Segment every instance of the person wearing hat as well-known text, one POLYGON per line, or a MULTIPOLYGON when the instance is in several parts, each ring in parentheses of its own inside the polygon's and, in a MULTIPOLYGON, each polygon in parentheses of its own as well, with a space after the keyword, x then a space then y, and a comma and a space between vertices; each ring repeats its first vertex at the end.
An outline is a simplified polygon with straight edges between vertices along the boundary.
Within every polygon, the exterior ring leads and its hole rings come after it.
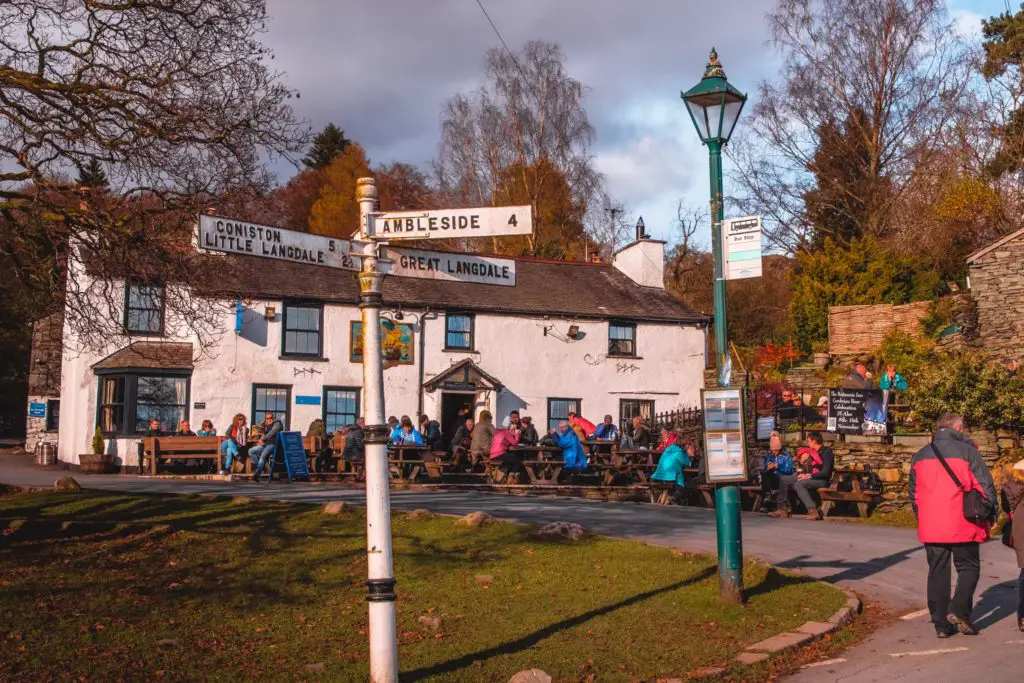
POLYGON ((1016 612, 1018 629, 1024 633, 1024 516, 1020 513, 1024 513, 1024 460, 1020 460, 1011 467, 1005 468, 1003 472, 1002 501, 1003 510, 1011 516, 1012 529, 1009 535, 1016 554, 1017 563, 1020 570, 1017 580, 1017 601, 1016 612))

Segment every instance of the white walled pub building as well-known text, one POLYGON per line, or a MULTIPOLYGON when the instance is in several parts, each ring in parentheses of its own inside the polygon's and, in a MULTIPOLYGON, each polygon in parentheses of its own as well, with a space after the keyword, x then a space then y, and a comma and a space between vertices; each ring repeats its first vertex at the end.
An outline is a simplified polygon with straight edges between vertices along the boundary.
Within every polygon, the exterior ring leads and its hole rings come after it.
MULTIPOLYGON (((615 254, 613 263, 584 263, 515 258, 515 287, 388 275, 383 282, 384 318, 389 318, 384 376, 386 413, 397 416, 424 413, 440 422, 448 440, 461 408, 490 409, 498 421, 514 408, 532 417, 540 430, 574 410, 596 423, 607 413, 619 420, 698 404, 703 378, 707 317, 693 312, 663 288, 664 243, 642 236, 615 254)), ((124 467, 136 466, 137 443, 151 416, 160 419, 162 430, 173 431, 178 420, 189 419, 194 431, 208 418, 222 435, 236 413, 244 413, 253 424, 268 410, 280 415, 287 429, 305 432, 313 419, 324 419, 329 432, 361 415, 362 373, 358 282, 354 271, 232 253, 219 258, 232 259, 242 281, 234 284, 246 297, 239 306, 224 300, 223 328, 212 348, 200 350, 195 339, 174 335, 164 313, 162 287, 126 283, 121 317, 130 333, 100 352, 70 352, 66 342, 60 364, 60 396, 30 396, 30 402, 45 402, 53 420, 30 420, 29 449, 42 437, 57 441, 60 461, 78 464, 78 454, 88 452, 96 425, 102 426, 124 467), (39 428, 45 422, 59 431, 46 433, 39 428)))

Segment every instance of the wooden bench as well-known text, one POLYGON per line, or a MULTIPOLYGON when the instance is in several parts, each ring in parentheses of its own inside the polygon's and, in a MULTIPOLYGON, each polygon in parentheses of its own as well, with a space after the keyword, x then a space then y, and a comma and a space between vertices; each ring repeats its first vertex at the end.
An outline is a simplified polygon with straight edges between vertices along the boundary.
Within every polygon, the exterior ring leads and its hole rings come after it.
POLYGON ((144 437, 144 452, 150 462, 150 471, 152 475, 158 475, 158 466, 160 459, 191 460, 213 460, 215 469, 219 469, 220 461, 220 444, 223 437, 215 436, 201 437, 179 436, 170 436, 166 437, 144 437))
POLYGON ((649 496, 651 504, 664 505, 669 505, 673 504, 671 494, 675 485, 671 482, 665 482, 653 480, 649 482, 649 496))
MULTIPOLYGON (((763 494, 761 485, 739 484, 737 486, 741 495, 741 504, 743 496, 753 499, 751 510, 755 511, 760 510, 763 494)), ((702 484, 698 488, 708 508, 714 508, 714 496, 715 486, 711 484, 702 484)))
POLYGON ((851 502, 857 505, 858 513, 861 518, 865 518, 869 516, 871 506, 881 501, 882 497, 879 491, 867 491, 862 489, 860 477, 865 472, 851 469, 836 469, 828 487, 817 490, 821 503, 822 516, 826 518, 835 504, 842 502, 851 502), (845 492, 838 489, 848 483, 851 490, 845 492))

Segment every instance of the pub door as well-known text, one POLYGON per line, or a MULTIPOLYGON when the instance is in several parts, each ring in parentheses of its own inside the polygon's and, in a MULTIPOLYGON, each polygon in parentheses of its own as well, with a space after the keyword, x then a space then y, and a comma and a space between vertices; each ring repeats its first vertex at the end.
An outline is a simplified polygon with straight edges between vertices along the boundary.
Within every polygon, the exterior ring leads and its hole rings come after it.
POLYGON ((455 435, 455 431, 458 427, 458 417, 464 410, 473 415, 476 402, 476 393, 467 393, 443 391, 441 399, 441 425, 445 447, 449 446, 451 440, 455 435))

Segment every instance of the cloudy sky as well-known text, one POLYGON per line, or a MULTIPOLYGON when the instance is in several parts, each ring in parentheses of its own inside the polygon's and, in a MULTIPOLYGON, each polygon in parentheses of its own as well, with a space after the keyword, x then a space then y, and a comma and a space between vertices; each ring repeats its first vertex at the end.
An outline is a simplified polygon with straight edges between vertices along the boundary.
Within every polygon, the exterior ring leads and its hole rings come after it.
MULTIPOLYGON (((678 95, 700 79, 709 49, 715 45, 732 84, 751 93, 759 81, 774 77, 780 60, 770 44, 763 16, 772 4, 770 0, 719 0, 707 3, 686 0, 481 0, 510 49, 517 50, 527 41, 536 39, 558 43, 565 53, 568 73, 588 87, 585 105, 597 135, 593 151, 613 197, 624 202, 631 216, 643 215, 649 233, 670 240, 677 198, 703 204, 707 199, 707 160, 678 95)), ((317 130, 332 120, 365 147, 373 163, 403 161, 426 167, 437 152, 442 104, 455 93, 472 91, 483 78, 483 54, 500 43, 475 0, 268 0, 272 20, 266 39, 288 84, 301 92, 296 111, 317 130)), ((1004 10, 1005 0, 946 0, 961 32, 979 32, 981 19, 1004 10)), ((283 181, 294 170, 277 167, 283 181)))

